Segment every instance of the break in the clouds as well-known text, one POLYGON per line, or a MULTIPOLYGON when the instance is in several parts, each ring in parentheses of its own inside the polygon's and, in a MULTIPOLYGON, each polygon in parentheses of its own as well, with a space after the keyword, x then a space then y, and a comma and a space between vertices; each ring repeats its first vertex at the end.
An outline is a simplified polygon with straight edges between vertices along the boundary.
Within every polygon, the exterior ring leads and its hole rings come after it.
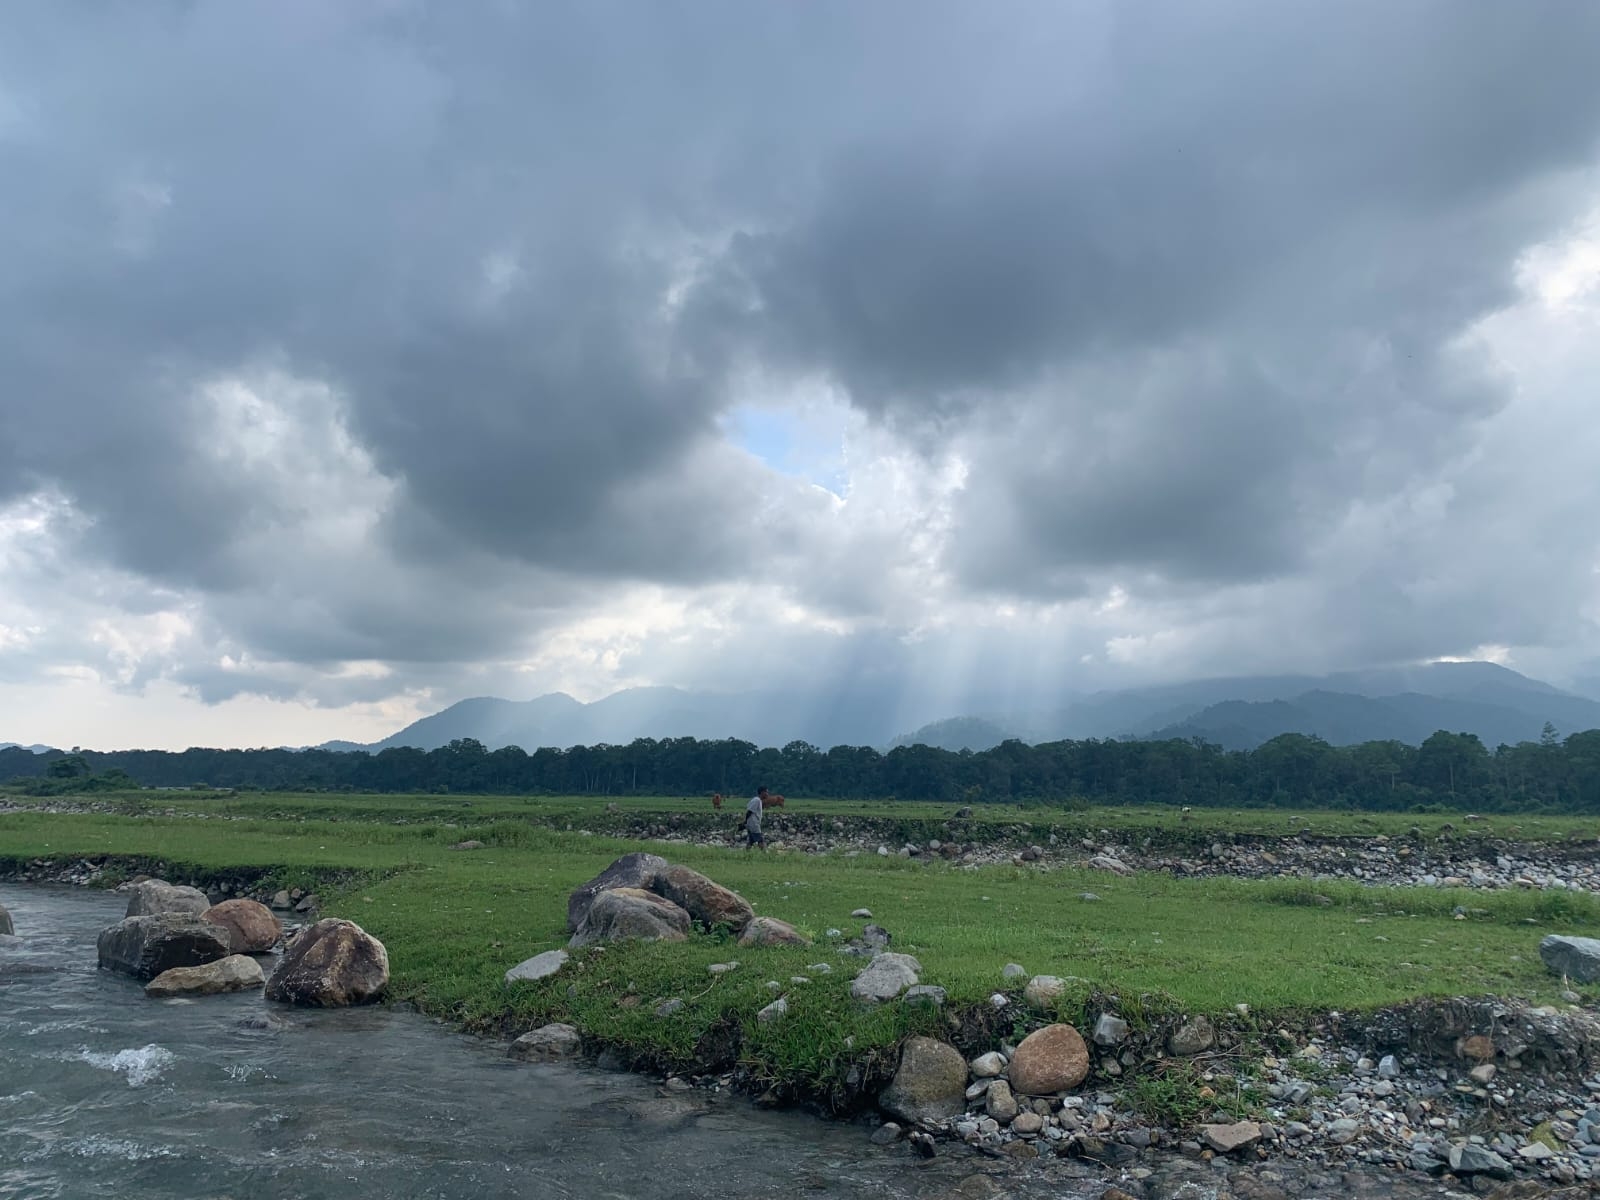
POLYGON ((637 682, 737 688, 757 679, 812 693, 863 675, 960 702, 1228 671, 1354 666, 1488 652, 1556 678, 1581 677, 1600 650, 1600 424, 1593 416, 1600 306, 1600 8, 1569 3, 1160 4, 466 5, 427 2, 83 5, 18 3, 0 32, 0 737, 74 742, 89 700, 141 695, 170 722, 144 741, 266 741, 366 733, 470 693, 602 692, 637 682))

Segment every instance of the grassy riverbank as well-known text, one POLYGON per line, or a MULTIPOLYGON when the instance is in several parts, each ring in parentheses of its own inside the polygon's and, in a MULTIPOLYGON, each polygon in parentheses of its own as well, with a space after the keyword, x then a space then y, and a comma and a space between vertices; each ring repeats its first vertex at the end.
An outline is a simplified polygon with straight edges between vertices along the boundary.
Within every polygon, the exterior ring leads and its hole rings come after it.
MULTIPOLYGON (((1090 992, 1116 994, 1125 1017, 1165 1008, 1228 1015, 1242 1002, 1262 1022, 1317 1010, 1360 1011, 1419 997, 1492 993, 1553 1002, 1562 988, 1538 961, 1538 940, 1549 931, 1594 934, 1600 927, 1600 901, 1571 892, 1367 888, 1351 884, 1116 876, 1096 871, 995 866, 972 870, 893 857, 748 853, 715 847, 650 845, 511 819, 507 807, 542 802, 478 798, 453 811, 453 827, 420 816, 396 824, 396 807, 441 803, 440 797, 290 798, 271 796, 206 801, 240 806, 208 820, 159 815, 17 812, 0 814, 0 870, 40 857, 133 856, 162 863, 169 879, 267 868, 275 884, 318 890, 324 915, 349 916, 384 941, 390 952, 395 997, 472 1028, 517 1031, 550 1020, 567 1020, 635 1058, 682 1065, 737 1043, 739 1062, 757 1078, 788 1081, 822 1094, 841 1091, 852 1063, 944 1018, 891 1005, 866 1011, 850 1002, 847 983, 858 963, 828 947, 827 930, 860 933, 851 911, 862 906, 923 964, 923 980, 947 989, 951 1010, 982 1006, 1001 985, 1004 963, 1088 981, 1061 1000, 1061 1015, 1080 1021, 1090 992), (741 891, 761 913, 787 919, 818 939, 811 949, 749 949, 703 936, 684 944, 622 944, 580 956, 557 979, 506 987, 503 971, 535 953, 563 944, 566 894, 619 854, 651 848, 741 891), (251 814, 250 805, 339 805, 340 820, 283 810, 274 820, 251 814), (773 999, 767 980, 780 982, 790 1013, 780 1022, 760 1024, 754 1014, 773 999), (820 961, 834 968, 803 985, 789 982, 820 961), (655 1006, 669 997, 685 1001, 680 1013, 660 1019, 655 1006), (741 969, 715 978, 705 968, 731 958, 741 969), (466 835, 486 843, 476 851, 449 848, 466 835), (358 881, 329 891, 330 878, 358 881)), ((1152 813, 1092 813, 1092 828, 1119 829, 1152 813)))

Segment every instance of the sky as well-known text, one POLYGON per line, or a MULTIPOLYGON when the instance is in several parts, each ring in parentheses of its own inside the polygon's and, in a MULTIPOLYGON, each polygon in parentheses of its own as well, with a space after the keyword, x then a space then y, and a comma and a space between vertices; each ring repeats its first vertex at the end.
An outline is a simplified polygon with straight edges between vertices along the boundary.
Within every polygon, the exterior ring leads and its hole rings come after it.
POLYGON ((419 0, 89 3, 16 0, 0 34, 0 741, 115 748, 371 741, 467 695, 600 697, 639 684, 817 694, 866 678, 962 709, 1000 691, 1014 701, 1200 677, 1482 657, 1575 688, 1600 682, 1600 6, 1558 0, 1355 0, 1335 5, 1163 2, 462 3, 419 0))

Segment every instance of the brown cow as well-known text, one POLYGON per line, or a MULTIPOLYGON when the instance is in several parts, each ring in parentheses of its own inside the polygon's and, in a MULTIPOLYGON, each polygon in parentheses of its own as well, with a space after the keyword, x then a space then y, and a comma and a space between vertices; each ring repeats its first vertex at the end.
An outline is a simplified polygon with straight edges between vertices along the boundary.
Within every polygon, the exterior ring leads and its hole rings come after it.
POLYGON ((785 804, 785 797, 780 794, 775 794, 769 793, 765 801, 765 807, 773 808, 771 807, 782 808, 785 804))
POLYGON ((714 809, 720 811, 723 806, 723 797, 721 793, 713 793, 711 799, 714 809))

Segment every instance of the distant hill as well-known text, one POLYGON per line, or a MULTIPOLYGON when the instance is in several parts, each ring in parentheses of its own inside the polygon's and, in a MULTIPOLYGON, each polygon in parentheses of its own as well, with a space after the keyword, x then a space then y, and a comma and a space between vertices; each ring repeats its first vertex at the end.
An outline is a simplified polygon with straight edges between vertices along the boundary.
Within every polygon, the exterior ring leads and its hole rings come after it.
POLYGON ((0 742, 0 750, 13 749, 24 749, 36 754, 42 754, 50 752, 53 748, 42 744, 22 745, 18 743, 10 742, 0 742))
POLYGON ((624 744, 642 737, 735 738, 778 748, 797 739, 824 748, 842 744, 883 747, 918 743, 979 750, 1013 737, 1032 743, 1062 739, 1200 736, 1237 749, 1256 745, 1282 732, 1314 733, 1338 744, 1391 738, 1416 744, 1438 729, 1477 733, 1488 745, 1536 739, 1547 720, 1563 735, 1600 726, 1600 703, 1490 663, 1471 661, 1345 672, 1324 676, 1268 676, 1216 679, 1071 697, 1033 711, 1004 711, 997 705, 976 703, 965 712, 928 711, 936 702, 919 699, 920 711, 909 710, 897 687, 829 682, 812 692, 708 693, 661 687, 629 689, 587 704, 558 692, 522 702, 486 697, 463 700, 365 748, 349 742, 327 743, 328 749, 438 748, 457 738, 475 738, 493 749, 512 744, 524 747, 624 744))
POLYGON ((1013 737, 1008 731, 991 721, 975 717, 957 717, 928 724, 910 734, 901 735, 893 740, 890 746, 924 745, 953 751, 970 750, 976 751, 989 749, 1013 737))
POLYGON ((1560 735, 1600 726, 1600 704, 1558 694, 1550 698, 1531 690, 1528 695, 1539 699, 1520 709, 1504 704, 1410 693, 1377 698, 1327 691, 1311 691, 1289 700, 1224 702, 1210 706, 1184 720, 1150 732, 1151 738, 1202 738, 1230 749, 1252 749, 1280 734, 1290 732, 1319 736, 1335 746, 1390 739, 1417 745, 1438 729, 1476 734, 1488 747, 1538 740, 1547 720, 1560 735))

